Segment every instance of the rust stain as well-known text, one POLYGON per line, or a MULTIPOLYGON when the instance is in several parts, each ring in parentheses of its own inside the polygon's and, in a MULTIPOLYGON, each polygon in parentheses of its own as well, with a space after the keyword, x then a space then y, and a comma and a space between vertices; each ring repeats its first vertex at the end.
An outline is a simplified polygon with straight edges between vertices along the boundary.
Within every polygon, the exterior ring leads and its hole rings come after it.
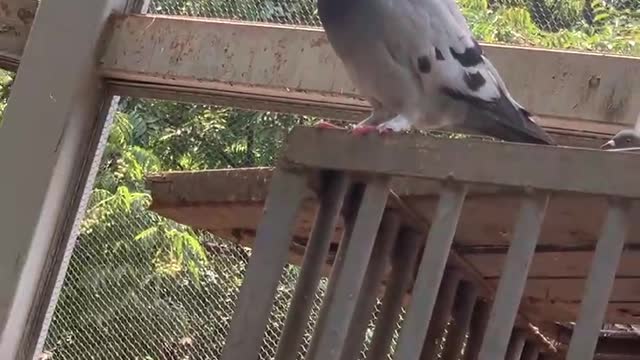
POLYGON ((329 43, 327 38, 325 37, 320 37, 313 40, 312 40, 310 45, 312 49, 313 48, 320 47, 327 45, 329 43))
POLYGON ((7 3, 3 2, 1 2, 0 5, 0 7, 3 11, 6 16, 11 16, 11 11, 7 3))
POLYGON ((34 14, 32 11, 22 8, 18 10, 17 15, 20 20, 25 24, 31 24, 33 20, 34 16, 34 14))

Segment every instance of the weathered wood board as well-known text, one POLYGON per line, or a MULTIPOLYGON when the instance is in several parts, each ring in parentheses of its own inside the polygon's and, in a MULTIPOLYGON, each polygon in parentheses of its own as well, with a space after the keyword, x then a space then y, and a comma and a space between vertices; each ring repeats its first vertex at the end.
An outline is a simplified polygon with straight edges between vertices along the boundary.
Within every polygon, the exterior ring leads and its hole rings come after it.
MULTIPOLYGON (((256 228, 262 215, 263 202, 266 196, 271 173, 269 168, 221 170, 159 174, 148 177, 148 185, 153 197, 152 210, 175 221, 208 231, 247 246, 251 246, 256 228)), ((543 228, 541 240, 531 268, 525 294, 541 317, 556 321, 573 321, 578 310, 581 293, 605 211, 605 203, 596 198, 573 195, 555 195, 551 201, 543 228), (559 305, 563 311, 554 311, 559 305)), ((489 187, 472 186, 465 204, 454 246, 489 282, 497 282, 509 241, 509 235, 518 204, 516 195, 510 192, 489 187)), ((608 321, 640 323, 640 268, 636 265, 640 259, 640 238, 632 236, 622 259, 608 312, 608 321)), ((437 198, 438 185, 427 181, 399 178, 394 180, 392 187, 410 207, 420 211, 427 220, 431 217, 437 198)), ((297 225, 290 253, 290 262, 300 264, 315 210, 314 194, 310 192, 297 225)), ((332 249, 335 253, 341 229, 339 224, 332 249)), ((640 224, 634 224, 631 234, 640 234, 640 224)), ((325 274, 330 270, 330 264, 326 265, 325 274)))

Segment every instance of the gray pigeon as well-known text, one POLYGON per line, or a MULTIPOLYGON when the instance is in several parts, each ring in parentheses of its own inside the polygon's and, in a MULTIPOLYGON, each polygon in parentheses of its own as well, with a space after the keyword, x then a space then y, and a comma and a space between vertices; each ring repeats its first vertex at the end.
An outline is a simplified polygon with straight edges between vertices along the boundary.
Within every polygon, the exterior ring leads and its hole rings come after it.
POLYGON ((543 144, 555 144, 549 135, 533 121, 531 114, 513 99, 500 76, 472 35, 466 21, 454 0, 318 0, 319 15, 328 39, 360 93, 369 101, 373 109, 371 115, 356 126, 354 133, 364 133, 376 128, 379 132, 408 130, 414 127, 426 130, 453 127, 469 132, 491 136, 507 141, 543 144))
POLYGON ((634 129, 626 129, 619 132, 610 140, 605 143, 600 147, 603 149, 612 149, 635 148, 640 148, 640 132, 634 129))
POLYGON ((638 115, 634 129, 626 129, 619 132, 610 140, 605 143, 600 147, 603 149, 619 149, 636 148, 640 148, 640 113, 638 115))

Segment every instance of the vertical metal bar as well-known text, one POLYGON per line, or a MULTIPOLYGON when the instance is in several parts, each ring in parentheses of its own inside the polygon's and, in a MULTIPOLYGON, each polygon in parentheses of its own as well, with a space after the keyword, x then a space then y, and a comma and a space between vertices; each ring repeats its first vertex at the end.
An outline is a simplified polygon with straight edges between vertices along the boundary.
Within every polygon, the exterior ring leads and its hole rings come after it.
POLYGON ((382 301, 381 309, 375 324, 375 328, 370 347, 367 354, 367 360, 386 360, 390 349, 391 344, 400 313, 402 309, 403 300, 413 280, 419 248, 424 240, 424 235, 413 230, 403 229, 397 242, 392 257, 392 268, 382 301))
POLYGON ((222 360, 248 359, 257 358, 272 306, 274 297, 287 257, 294 226, 297 219, 297 213, 307 189, 305 176, 277 169, 272 178, 268 195, 266 200, 263 217, 258 228, 253 249, 239 294, 229 331, 221 357, 222 360))
POLYGON ((97 73, 97 63, 102 37, 112 14, 123 13, 125 2, 120 0, 74 2, 40 1, 36 10, 25 3, 25 16, 35 14, 4 115, 0 132, 0 168, 2 172, 2 185, 0 189, 0 228, 2 232, 2 249, 0 256, 0 355, 3 359, 32 359, 66 248, 80 201, 82 187, 88 180, 91 161, 100 154, 95 142, 104 126, 104 119, 98 116, 100 106, 109 102, 104 82, 97 73))
POLYGON ((490 312, 490 305, 483 301, 477 301, 473 313, 466 347, 464 353, 464 360, 477 360, 484 337, 486 332, 486 328, 489 320, 490 312))
POLYGON ((522 331, 518 329, 514 329, 510 338, 505 358, 505 360, 520 360, 525 344, 526 340, 526 336, 522 331))
POLYGON ((313 334, 304 359, 311 359, 315 357, 318 349, 319 332, 318 329, 322 329, 326 327, 327 314, 332 303, 335 293, 335 286, 330 285, 336 283, 336 279, 342 271, 347 251, 351 240, 357 214, 361 204, 364 195, 365 185, 361 183, 354 183, 350 188, 343 205, 342 212, 344 220, 344 229, 342 238, 340 242, 339 247, 333 262, 331 272, 328 283, 329 285, 324 294, 321 307, 315 325, 313 334))
POLYGON ((441 342, 450 319, 458 286, 462 278, 462 273, 457 269, 446 269, 443 279, 440 285, 432 317, 430 322, 420 358, 422 360, 431 360, 437 357, 440 347, 441 342))
POLYGON ((471 282, 467 281, 462 281, 458 288, 454 308, 452 319, 453 320, 448 332, 442 357, 443 360, 456 360, 460 358, 464 346, 464 342, 471 323, 474 308, 477 300, 478 292, 477 286, 471 282))
POLYGON ((566 360, 580 360, 592 358, 594 354, 602 324, 604 321, 606 310, 614 282, 617 269, 627 235, 630 219, 630 203, 626 200, 617 199, 610 201, 607 217, 595 250, 577 322, 572 335, 566 360))
POLYGON ((341 356, 341 360, 351 360, 358 359, 363 343, 363 339, 374 309, 377 299, 377 292, 380 286, 385 271, 389 262, 390 251, 398 236, 401 220, 399 216, 388 210, 384 215, 369 262, 363 286, 359 296, 352 322, 345 343, 345 348, 341 356))
POLYGON ((522 355, 521 360, 536 360, 539 358, 540 352, 539 346, 534 343, 530 341, 528 342, 527 342, 524 348, 522 355))
POLYGON ((492 360, 504 358, 506 353, 509 339, 515 320, 525 286, 531 261, 535 252, 535 248, 537 243, 549 198, 548 193, 535 193, 526 196, 523 200, 515 228, 512 242, 509 248, 493 305, 490 318, 478 359, 483 360, 492 360))
POLYGON ((394 355, 395 360, 417 360, 420 354, 435 303, 438 289, 440 284, 453 240, 467 190, 465 185, 446 183, 441 191, 436 213, 428 237, 423 255, 421 260, 410 306, 399 337, 397 349, 394 355))
POLYGON ((275 358, 279 360, 295 360, 297 356, 297 351, 306 327, 316 291, 321 277, 321 273, 335 230, 340 212, 349 184, 349 180, 347 174, 328 171, 322 174, 322 189, 319 195, 319 206, 304 256, 301 271, 296 284, 295 292, 288 311, 282 335, 278 347, 275 358))
POLYGON ((337 359, 341 354, 344 348, 346 336, 354 313, 357 297, 361 290, 366 270, 374 244, 374 240, 378 231, 388 195, 388 178, 376 178, 369 181, 366 186, 360 207, 357 214, 349 245, 346 249, 345 259, 341 269, 335 278, 335 283, 328 285, 335 288, 334 295, 327 304, 326 319, 323 323, 321 328, 316 328, 314 336, 318 336, 316 351, 312 354, 314 360, 326 360, 337 359))

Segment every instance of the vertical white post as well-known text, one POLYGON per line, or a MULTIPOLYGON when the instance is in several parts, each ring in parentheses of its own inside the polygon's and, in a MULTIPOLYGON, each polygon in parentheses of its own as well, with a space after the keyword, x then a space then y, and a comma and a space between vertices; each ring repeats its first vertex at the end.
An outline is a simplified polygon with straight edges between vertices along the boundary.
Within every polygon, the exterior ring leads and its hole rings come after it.
POLYGON ((0 168, 2 172, 0 191, 0 228, 3 232, 3 250, 0 254, 0 353, 3 359, 31 359, 33 354, 59 269, 83 187, 87 180, 91 163, 96 154, 96 144, 103 126, 99 113, 107 98, 103 83, 98 75, 96 67, 100 44, 109 16, 126 8, 126 0, 112 0, 58 1, 42 0, 39 5, 21 61, 0 131, 0 168))

